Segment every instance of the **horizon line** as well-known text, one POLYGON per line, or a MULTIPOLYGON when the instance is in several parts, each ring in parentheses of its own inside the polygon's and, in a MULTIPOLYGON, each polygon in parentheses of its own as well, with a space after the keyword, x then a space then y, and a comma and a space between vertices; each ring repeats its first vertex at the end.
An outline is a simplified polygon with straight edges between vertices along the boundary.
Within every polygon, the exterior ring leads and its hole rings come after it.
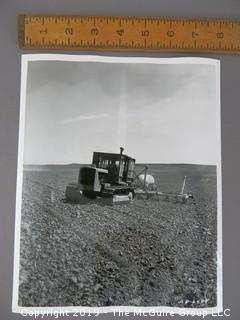
MULTIPOLYGON (((171 165, 198 165, 213 166, 217 166, 217 164, 212 164, 196 163, 178 162, 137 162, 134 164, 139 165, 145 165, 147 164, 152 165, 156 164, 171 165)), ((62 166, 79 165, 91 165, 91 163, 83 163, 74 162, 70 163, 59 163, 55 164, 51 163, 35 164, 22 164, 25 166, 62 166)))

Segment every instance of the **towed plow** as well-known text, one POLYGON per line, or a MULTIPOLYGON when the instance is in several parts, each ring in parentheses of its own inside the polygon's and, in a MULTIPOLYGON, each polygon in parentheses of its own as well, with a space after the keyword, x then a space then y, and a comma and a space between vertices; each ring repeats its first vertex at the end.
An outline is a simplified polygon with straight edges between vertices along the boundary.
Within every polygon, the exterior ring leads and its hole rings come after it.
POLYGON ((135 174, 135 178, 136 184, 139 187, 136 187, 135 192, 135 196, 136 198, 145 199, 149 199, 154 198, 159 200, 161 199, 167 201, 181 202, 184 203, 188 201, 189 199, 193 199, 193 196, 191 192, 185 192, 185 188, 186 184, 187 176, 185 176, 181 187, 181 191, 179 193, 173 192, 169 192, 159 191, 156 186, 155 184, 155 180, 153 176, 147 173, 148 168, 146 165, 143 170, 138 174, 135 174))

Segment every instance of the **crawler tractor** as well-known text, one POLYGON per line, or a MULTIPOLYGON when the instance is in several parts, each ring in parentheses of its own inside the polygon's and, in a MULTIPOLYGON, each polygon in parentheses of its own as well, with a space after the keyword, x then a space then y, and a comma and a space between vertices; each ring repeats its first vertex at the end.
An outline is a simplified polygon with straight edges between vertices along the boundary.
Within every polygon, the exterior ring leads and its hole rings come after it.
POLYGON ((78 182, 77 184, 69 184, 66 189, 66 196, 67 200, 77 202, 81 201, 82 196, 93 199, 97 197, 108 198, 114 203, 128 202, 133 198, 135 189, 134 180, 134 175, 135 159, 123 154, 123 148, 120 148, 120 153, 111 153, 93 152, 92 166, 87 166, 81 167, 79 171, 78 182))
POLYGON ((123 147, 120 148, 120 153, 110 153, 94 152, 93 155, 92 164, 89 166, 80 167, 77 183, 73 183, 68 185, 65 192, 67 201, 74 202, 82 202, 82 200, 87 198, 92 199, 96 198, 108 201, 108 203, 114 204, 130 202, 135 197, 143 197, 147 199, 152 198, 162 198, 166 200, 171 200, 184 203, 189 199, 194 197, 191 193, 184 193, 186 182, 186 175, 179 193, 160 192, 154 184, 154 177, 146 172, 148 168, 145 165, 143 170, 137 174, 134 170, 135 168, 135 159, 123 154, 123 147))

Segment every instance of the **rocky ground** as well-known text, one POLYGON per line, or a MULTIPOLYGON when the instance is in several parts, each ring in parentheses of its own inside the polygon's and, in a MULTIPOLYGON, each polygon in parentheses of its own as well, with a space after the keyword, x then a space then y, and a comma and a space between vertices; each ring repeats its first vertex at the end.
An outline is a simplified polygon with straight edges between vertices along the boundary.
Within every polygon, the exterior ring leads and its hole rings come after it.
POLYGON ((216 180, 215 167, 177 166, 160 167, 154 166, 151 169, 156 178, 159 188, 174 191, 178 190, 184 175, 188 175, 186 188, 193 193, 195 198, 186 204, 177 203, 173 201, 136 199, 130 204, 111 206, 104 205, 96 199, 80 204, 66 203, 64 195, 65 185, 77 178, 77 169, 67 170, 46 169, 25 171, 24 176, 20 253, 20 271, 19 304, 25 306, 105 306, 111 305, 197 307, 212 307, 216 305, 216 227, 217 223, 216 210, 216 180))

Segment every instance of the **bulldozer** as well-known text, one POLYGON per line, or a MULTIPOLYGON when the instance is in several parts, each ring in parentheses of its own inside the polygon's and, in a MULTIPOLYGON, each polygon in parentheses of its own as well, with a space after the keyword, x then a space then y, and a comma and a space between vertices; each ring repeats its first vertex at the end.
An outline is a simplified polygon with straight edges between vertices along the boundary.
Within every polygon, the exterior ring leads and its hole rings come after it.
POLYGON ((121 146, 120 153, 115 153, 93 152, 92 165, 80 167, 77 184, 73 183, 69 184, 66 188, 65 194, 68 201, 75 202, 80 202, 82 197, 93 199, 99 197, 107 199, 113 203, 118 203, 129 202, 134 196, 135 187, 134 180, 134 174, 135 162, 136 160, 123 153, 124 150, 121 146))

